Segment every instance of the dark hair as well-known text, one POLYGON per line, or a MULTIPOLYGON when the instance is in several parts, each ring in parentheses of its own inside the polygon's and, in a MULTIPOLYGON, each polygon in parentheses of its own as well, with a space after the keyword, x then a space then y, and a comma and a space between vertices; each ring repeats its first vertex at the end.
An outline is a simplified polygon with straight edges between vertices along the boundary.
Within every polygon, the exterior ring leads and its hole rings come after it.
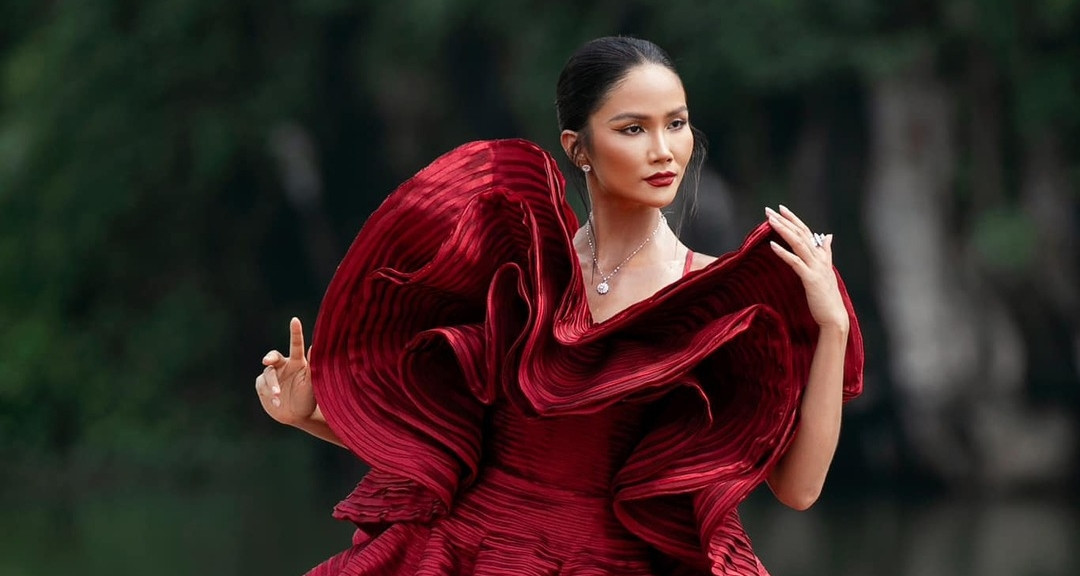
MULTIPOLYGON (((660 47, 649 41, 632 37, 612 36, 589 41, 572 54, 560 74, 556 88, 556 113, 560 130, 570 130, 580 133, 574 148, 570 151, 571 161, 575 159, 577 146, 589 147, 588 118, 601 107, 608 94, 623 80, 634 67, 644 64, 657 64, 679 75, 669 55, 660 47)), ((682 209, 677 227, 681 228, 682 221, 693 211, 701 169, 706 154, 706 142, 703 134, 691 125, 694 137, 694 145, 686 175, 680 187, 677 201, 690 210, 682 209)), ((584 178, 577 169, 570 171, 579 182, 584 178)), ((582 202, 587 205, 581 185, 582 202)))

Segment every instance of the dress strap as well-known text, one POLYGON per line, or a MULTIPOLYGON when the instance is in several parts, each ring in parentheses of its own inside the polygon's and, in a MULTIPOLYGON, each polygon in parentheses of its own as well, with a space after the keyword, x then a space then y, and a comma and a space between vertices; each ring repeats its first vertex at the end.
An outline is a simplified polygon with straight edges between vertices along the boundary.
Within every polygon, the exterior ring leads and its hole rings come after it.
POLYGON ((692 266, 693 256, 694 254, 693 250, 688 249, 687 253, 683 273, 683 277, 690 272, 692 266))

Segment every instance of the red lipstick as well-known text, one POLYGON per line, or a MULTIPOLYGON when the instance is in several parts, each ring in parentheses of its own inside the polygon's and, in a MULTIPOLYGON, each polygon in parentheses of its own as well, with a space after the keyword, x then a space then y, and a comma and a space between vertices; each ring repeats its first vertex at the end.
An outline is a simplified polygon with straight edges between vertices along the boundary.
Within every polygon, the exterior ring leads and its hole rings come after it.
POLYGON ((669 171, 654 174, 644 180, 654 187, 666 187, 671 185, 675 181, 677 174, 669 171))

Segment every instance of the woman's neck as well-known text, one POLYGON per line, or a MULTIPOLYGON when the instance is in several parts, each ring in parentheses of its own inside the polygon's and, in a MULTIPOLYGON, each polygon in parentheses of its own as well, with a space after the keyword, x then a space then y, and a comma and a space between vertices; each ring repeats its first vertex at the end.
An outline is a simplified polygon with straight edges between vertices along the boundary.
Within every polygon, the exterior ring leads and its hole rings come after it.
POLYGON ((625 266, 646 264, 670 257, 673 236, 661 220, 661 214, 658 208, 638 205, 627 207, 608 204, 595 204, 594 209, 590 216, 590 232, 593 243, 590 252, 595 251, 595 258, 601 270, 608 273, 621 264, 625 266), (635 250, 639 250, 630 261, 623 263, 635 250))

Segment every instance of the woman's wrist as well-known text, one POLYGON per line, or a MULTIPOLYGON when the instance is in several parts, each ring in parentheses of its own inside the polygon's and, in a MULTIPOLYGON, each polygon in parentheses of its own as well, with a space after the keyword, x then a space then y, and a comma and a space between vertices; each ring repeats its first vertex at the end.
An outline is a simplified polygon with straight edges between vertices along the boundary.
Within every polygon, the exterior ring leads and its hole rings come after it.
POLYGON ((304 431, 309 431, 313 428, 319 426, 320 422, 315 419, 311 416, 299 417, 293 418, 284 423, 288 425, 304 431))
POLYGON ((305 419, 301 420, 298 424, 294 424, 295 427, 306 433, 344 448, 345 446, 343 442, 329 426, 318 407, 317 406, 313 413, 305 419))
POLYGON ((819 323, 819 329, 821 336, 836 336, 841 337, 846 340, 850 329, 850 324, 849 319, 845 316, 841 321, 840 319, 819 323))
POLYGON ((298 417, 289 422, 285 423, 304 431, 310 432, 312 429, 319 428, 326 425, 326 422, 317 404, 312 413, 305 417, 298 417))

